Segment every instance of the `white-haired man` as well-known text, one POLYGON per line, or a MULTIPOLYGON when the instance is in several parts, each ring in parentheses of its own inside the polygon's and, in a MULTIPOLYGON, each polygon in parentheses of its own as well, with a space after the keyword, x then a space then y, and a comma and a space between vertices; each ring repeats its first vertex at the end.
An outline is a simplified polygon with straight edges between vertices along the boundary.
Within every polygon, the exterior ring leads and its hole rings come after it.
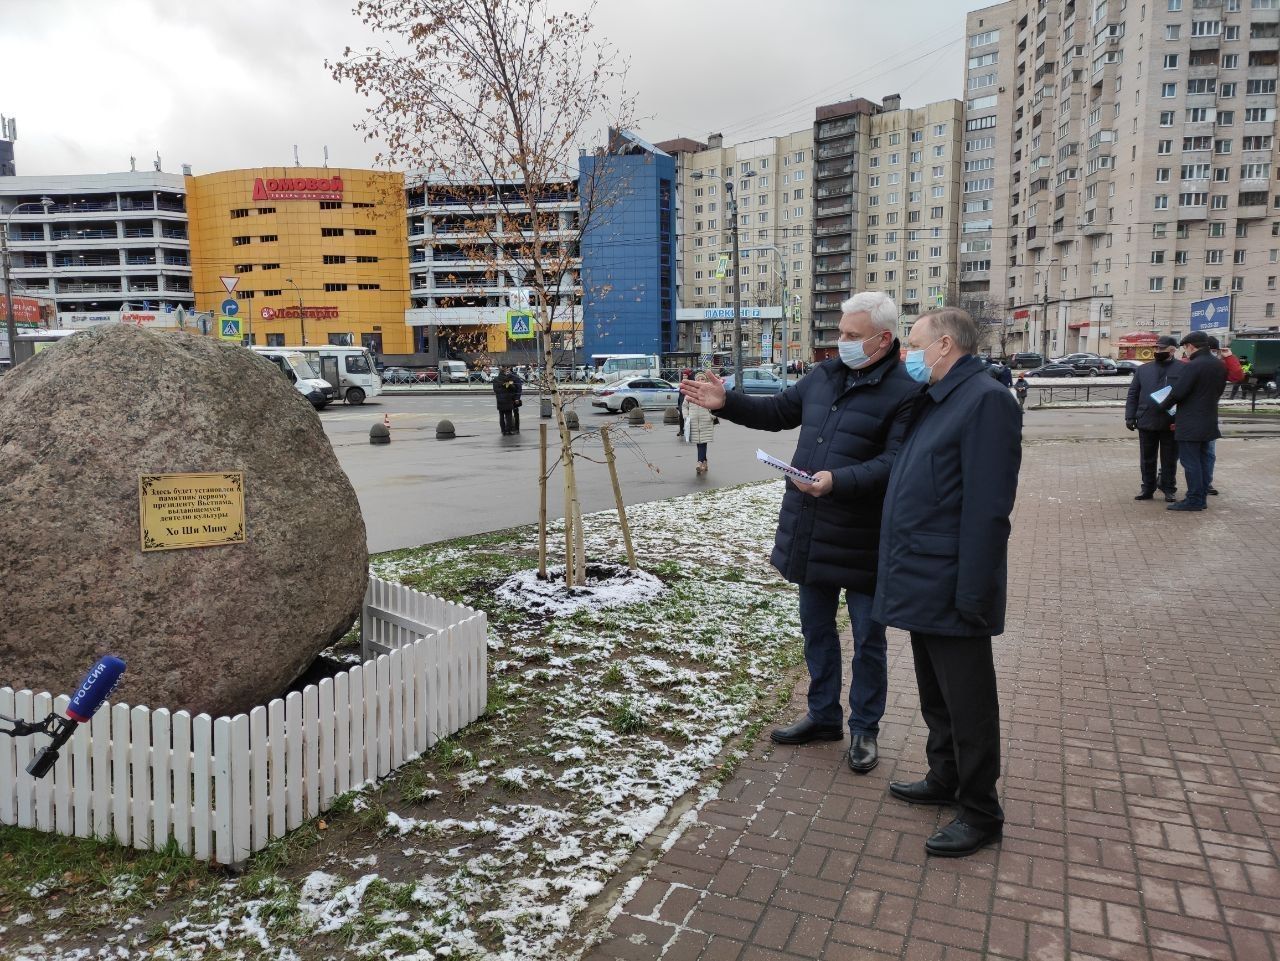
POLYGON ((898 310, 891 298, 879 292, 863 292, 842 303, 837 356, 817 365, 795 385, 775 396, 752 397, 726 391, 719 377, 681 383, 681 391, 692 402, 742 426, 773 431, 801 428, 792 464, 815 477, 813 484, 787 480, 771 561, 787 579, 799 585, 800 615, 810 678, 807 715, 791 726, 772 731, 772 740, 786 745, 843 739, 842 662, 836 618, 843 588, 853 626, 854 645, 848 719, 851 741, 846 760, 855 773, 869 772, 878 762, 877 735, 887 696, 886 629, 870 617, 875 588, 883 495, 896 453, 904 438, 921 388, 901 369, 897 336, 898 310))

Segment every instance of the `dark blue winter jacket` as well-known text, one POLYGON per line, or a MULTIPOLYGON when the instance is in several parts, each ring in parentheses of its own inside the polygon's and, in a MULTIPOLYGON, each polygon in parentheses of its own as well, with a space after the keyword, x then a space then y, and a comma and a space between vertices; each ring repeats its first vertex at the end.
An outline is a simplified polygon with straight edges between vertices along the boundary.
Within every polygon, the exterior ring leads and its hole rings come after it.
POLYGON ((894 463, 884 501, 878 584, 873 611, 874 620, 889 626, 928 634, 962 636, 998 635, 1003 632, 1006 602, 1007 544, 1021 458, 1021 419, 1018 404, 1003 386, 984 373, 983 364, 972 355, 961 358, 947 374, 924 393, 918 414, 894 463))
POLYGON ((897 341, 885 357, 854 376, 838 358, 821 362, 792 387, 774 396, 749 396, 730 392, 718 416, 749 428, 776 431, 801 427, 791 464, 809 472, 832 471, 833 492, 819 499, 804 493, 787 480, 770 562, 792 583, 844 587, 863 594, 874 593, 883 495, 893 460, 903 438, 922 388, 902 370, 897 341))

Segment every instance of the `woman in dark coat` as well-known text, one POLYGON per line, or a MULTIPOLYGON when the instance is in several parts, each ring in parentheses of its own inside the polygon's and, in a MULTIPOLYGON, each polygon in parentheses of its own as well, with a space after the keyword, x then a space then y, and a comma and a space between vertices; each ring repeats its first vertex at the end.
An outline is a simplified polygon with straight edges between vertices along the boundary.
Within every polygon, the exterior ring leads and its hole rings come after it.
POLYGON ((519 432, 519 413, 518 409, 521 405, 521 396, 523 388, 523 382, 509 366, 504 366, 493 383, 501 430, 504 436, 519 432))

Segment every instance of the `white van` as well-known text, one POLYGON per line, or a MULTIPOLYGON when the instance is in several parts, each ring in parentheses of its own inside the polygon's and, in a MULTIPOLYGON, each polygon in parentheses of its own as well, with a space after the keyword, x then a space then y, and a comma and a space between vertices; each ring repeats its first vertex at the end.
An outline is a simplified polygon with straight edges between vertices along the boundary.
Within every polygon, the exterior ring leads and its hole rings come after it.
POLYGON ((284 376, 290 380, 301 394, 309 400, 317 411, 322 409, 338 396, 337 389, 324 380, 320 378, 305 356, 299 351, 291 348, 275 347, 252 347, 254 352, 276 366, 284 376))
POLYGON ((456 360, 441 360, 438 365, 439 383, 468 383, 470 378, 470 372, 465 362, 456 360))
POLYGON ((339 396, 348 404, 359 405, 370 399, 378 396, 381 391, 382 382, 375 368, 372 356, 366 348, 345 346, 320 345, 288 348, 302 353, 322 376, 326 373, 323 358, 336 358, 338 383, 330 385, 337 388, 339 396))

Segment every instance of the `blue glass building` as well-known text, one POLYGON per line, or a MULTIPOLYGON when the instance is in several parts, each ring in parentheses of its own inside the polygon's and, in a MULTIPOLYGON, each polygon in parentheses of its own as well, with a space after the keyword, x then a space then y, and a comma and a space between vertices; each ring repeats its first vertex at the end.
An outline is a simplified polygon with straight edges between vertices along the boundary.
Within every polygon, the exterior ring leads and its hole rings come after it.
POLYGON ((662 354, 677 349, 675 313, 676 292, 675 161, 672 156, 625 130, 610 130, 608 149, 579 157, 579 191, 584 228, 581 242, 584 358, 599 354, 662 354))

